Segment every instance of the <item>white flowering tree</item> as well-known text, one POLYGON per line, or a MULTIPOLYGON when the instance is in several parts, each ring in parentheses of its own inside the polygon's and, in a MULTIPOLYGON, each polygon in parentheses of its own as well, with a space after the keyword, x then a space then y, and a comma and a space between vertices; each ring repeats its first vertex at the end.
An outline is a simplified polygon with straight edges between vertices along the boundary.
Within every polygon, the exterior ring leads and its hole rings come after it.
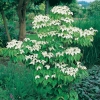
POLYGON ((78 95, 75 91, 73 87, 74 84, 84 77, 87 76, 87 72, 86 67, 81 64, 80 60, 82 56, 82 55, 81 51, 79 47, 82 46, 88 46, 92 45, 93 37, 96 31, 92 28, 84 30, 72 26, 73 19, 71 17, 73 13, 70 10, 67 6, 56 6, 51 10, 51 14, 47 16, 40 15, 36 16, 35 17, 33 21, 33 27, 38 36, 40 40, 41 41, 33 40, 28 39, 30 38, 25 38, 23 42, 21 41, 13 40, 10 42, 8 42, 7 48, 6 52, 5 49, 3 52, 5 56, 9 56, 14 62, 23 61, 23 63, 25 63, 27 67, 29 67, 33 69, 34 78, 34 83, 36 84, 38 91, 37 93, 42 95, 43 100, 78 100, 78 95))

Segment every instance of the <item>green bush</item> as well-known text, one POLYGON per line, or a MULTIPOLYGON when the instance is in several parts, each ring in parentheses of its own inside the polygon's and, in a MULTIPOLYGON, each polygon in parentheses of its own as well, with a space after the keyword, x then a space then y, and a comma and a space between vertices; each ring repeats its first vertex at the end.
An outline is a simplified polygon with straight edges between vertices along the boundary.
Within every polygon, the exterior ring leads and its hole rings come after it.
POLYGON ((27 66, 25 67, 32 68, 33 70, 33 81, 36 87, 34 87, 35 90, 38 96, 38 100, 69 100, 78 100, 78 96, 76 91, 75 91, 73 87, 75 83, 76 83, 88 75, 86 68, 80 61, 82 55, 81 51, 79 47, 82 46, 82 47, 87 46, 87 47, 92 45, 93 37, 96 31, 93 28, 82 30, 76 27, 73 27, 72 24, 73 20, 72 15, 73 14, 69 9, 67 6, 56 6, 51 10, 51 14, 47 16, 41 15, 35 16, 33 21, 33 25, 34 31, 39 34, 38 35, 39 40, 32 40, 28 38, 26 38, 22 41, 13 40, 7 44, 7 48, 6 52, 4 49, 3 53, 5 56, 9 56, 12 61, 15 62, 22 62, 27 66))

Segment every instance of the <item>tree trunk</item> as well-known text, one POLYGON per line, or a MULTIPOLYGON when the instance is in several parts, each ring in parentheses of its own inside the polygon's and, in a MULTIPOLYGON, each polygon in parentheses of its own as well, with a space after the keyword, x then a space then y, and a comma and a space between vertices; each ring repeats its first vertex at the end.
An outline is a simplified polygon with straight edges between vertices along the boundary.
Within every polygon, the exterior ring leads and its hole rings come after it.
POLYGON ((19 40, 23 41, 26 36, 26 18, 25 20, 26 14, 26 7, 30 1, 31 0, 19 0, 19 2, 17 8, 17 12, 19 19, 19 40))
POLYGON ((25 17, 26 9, 22 9, 22 11, 19 7, 18 11, 19 23, 19 40, 23 41, 26 35, 26 24, 25 17))
POLYGON ((22 4, 21 6, 18 6, 18 9, 17 13, 18 11, 19 23, 19 40, 23 41, 26 35, 26 20, 25 22, 26 9, 25 5, 22 4))
POLYGON ((20 21, 19 24, 19 40, 23 41, 26 36, 26 21, 24 20, 22 21, 20 21))
POLYGON ((49 0, 45 0, 45 14, 49 14, 49 0))
POLYGON ((5 15, 3 10, 2 9, 1 13, 4 25, 7 36, 9 43, 11 40, 11 39, 8 29, 6 19, 5 15))

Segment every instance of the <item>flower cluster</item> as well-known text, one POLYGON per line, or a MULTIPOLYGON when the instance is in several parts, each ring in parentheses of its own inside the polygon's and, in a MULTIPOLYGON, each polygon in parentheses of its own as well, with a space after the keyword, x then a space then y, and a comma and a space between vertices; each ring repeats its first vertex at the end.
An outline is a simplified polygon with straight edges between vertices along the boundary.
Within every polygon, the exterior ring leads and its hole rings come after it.
POLYGON ((22 41, 18 41, 14 39, 10 42, 8 42, 6 47, 9 48, 11 48, 20 49, 22 45, 22 41))
POLYGON ((56 14, 67 15, 65 14, 69 15, 73 15, 73 14, 67 6, 54 6, 56 7, 52 7, 54 8, 50 11, 55 14, 58 13, 56 14))
POLYGON ((51 52, 48 53, 47 51, 46 51, 42 52, 42 54, 43 56, 48 58, 50 59, 55 55, 51 52))
MULTIPOLYGON (((47 80, 48 78, 53 78, 53 79, 57 77, 56 76, 54 73, 53 75, 51 75, 51 77, 50 76, 50 75, 45 75, 44 78, 45 79, 47 80)), ((35 78, 36 79, 42 78, 39 76, 41 75, 36 75, 35 78)))
POLYGON ((34 21, 32 22, 33 24, 41 22, 45 22, 49 21, 50 18, 47 16, 39 15, 34 17, 34 21))
POLYGON ((97 33, 97 30, 95 30, 92 28, 88 29, 90 30, 85 29, 83 32, 84 33, 79 35, 82 37, 83 36, 84 37, 89 36, 93 36, 96 31, 97 33))
POLYGON ((86 70, 87 68, 80 63, 82 62, 77 62, 77 67, 81 69, 86 70))
POLYGON ((68 55, 72 55, 72 56, 76 54, 80 54, 81 52, 81 50, 77 47, 71 47, 67 49, 66 48, 65 53, 68 55))
POLYGON ((26 55, 25 57, 26 61, 30 59, 30 60, 35 59, 38 57, 38 54, 34 54, 32 55, 27 55, 29 56, 26 55))
POLYGON ((47 24, 47 26, 58 25, 62 24, 61 23, 61 21, 59 20, 51 20, 53 21, 49 21, 51 22, 47 24))
POLYGON ((61 20, 67 23, 71 23, 75 21, 74 20, 70 18, 61 18, 61 20))
POLYGON ((64 73, 71 76, 75 77, 78 71, 78 68, 68 67, 70 68, 66 68, 64 73))
POLYGON ((37 29, 47 26, 46 22, 47 22, 51 19, 47 16, 39 15, 34 17, 34 21, 31 23, 35 26, 32 27, 35 29, 37 28, 37 29))
POLYGON ((60 71, 65 74, 75 77, 78 71, 78 68, 69 67, 68 64, 64 63, 55 63, 55 67, 58 68, 60 68, 60 71))

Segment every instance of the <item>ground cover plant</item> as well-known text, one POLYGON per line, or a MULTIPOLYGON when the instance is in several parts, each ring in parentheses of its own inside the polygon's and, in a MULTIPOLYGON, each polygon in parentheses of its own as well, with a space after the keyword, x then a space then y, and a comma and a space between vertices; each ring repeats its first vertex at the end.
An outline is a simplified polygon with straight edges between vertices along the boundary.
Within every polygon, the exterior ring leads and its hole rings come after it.
POLYGON ((76 84, 78 95, 79 93, 79 100, 99 100, 100 98, 100 94, 99 96, 100 92, 100 66, 95 65, 95 66, 92 67, 92 68, 88 70, 89 75, 90 76, 86 78, 81 81, 81 83, 77 84, 76 84))
POLYGON ((97 31, 92 28, 83 30, 77 27, 73 27, 72 24, 73 20, 72 15, 73 14, 67 6, 56 6, 52 8, 50 15, 44 16, 46 15, 38 15, 34 17, 33 24, 34 31, 37 33, 38 37, 41 40, 31 40, 30 38, 26 38, 22 41, 13 40, 10 42, 8 42, 7 49, 2 51, 4 56, 9 56, 12 61, 15 62, 23 62, 26 66, 27 67, 32 69, 33 73, 33 81, 36 87, 37 88, 33 87, 38 95, 38 100, 78 100, 78 95, 74 88, 75 83, 79 82, 80 80, 88 75, 86 67, 80 62, 82 56, 81 49, 78 47, 91 46, 93 41, 93 37, 96 32, 97 31))
POLYGON ((24 66, 18 65, 19 64, 14 64, 10 62, 7 62, 9 63, 5 66, 6 65, 1 65, 0 63, 0 100, 38 100, 37 97, 36 91, 34 89, 35 86, 33 82, 34 82, 33 79, 33 71, 28 69, 24 66))

